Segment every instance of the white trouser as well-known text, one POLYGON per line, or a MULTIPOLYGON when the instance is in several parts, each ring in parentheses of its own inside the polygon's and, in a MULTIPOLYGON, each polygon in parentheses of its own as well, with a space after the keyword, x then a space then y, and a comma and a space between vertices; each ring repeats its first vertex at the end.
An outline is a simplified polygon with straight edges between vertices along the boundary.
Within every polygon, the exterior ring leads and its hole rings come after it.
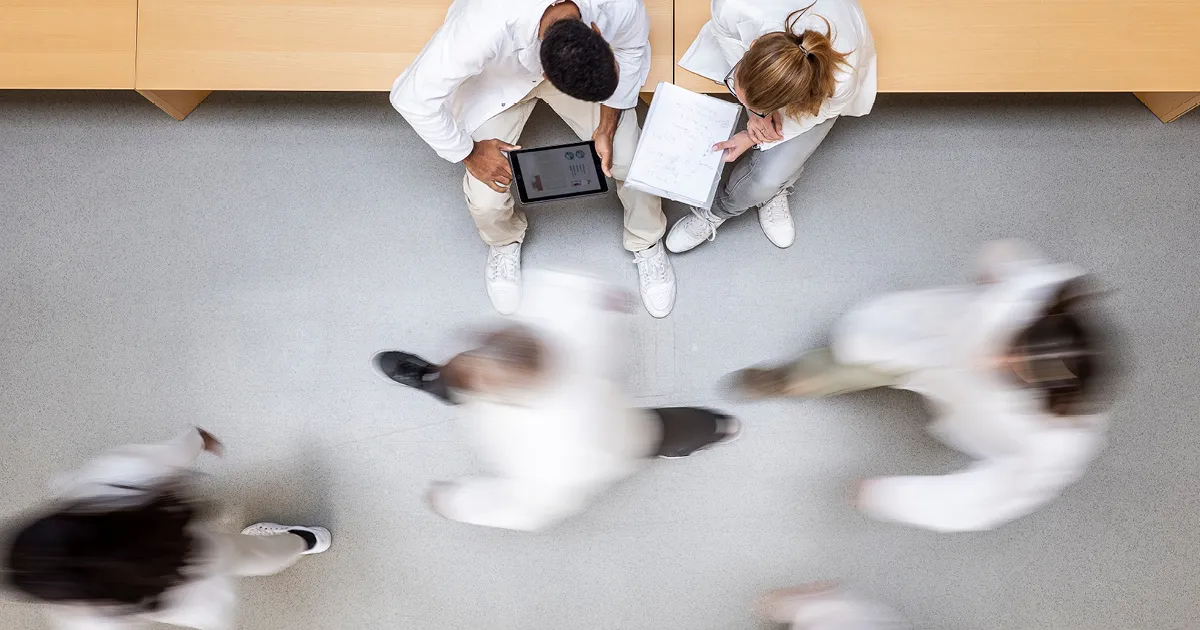
MULTIPOLYGON (((630 251, 640 251, 651 247, 661 239, 666 229, 666 218, 662 210, 660 198, 625 186, 624 181, 633 157, 640 131, 634 110, 624 111, 613 139, 612 175, 616 182, 617 194, 624 208, 624 247, 630 251)), ((538 99, 545 101, 571 128, 581 140, 590 140, 600 121, 600 105, 573 98, 564 94, 547 81, 543 81, 522 100, 485 122, 471 135, 475 141, 498 139, 510 144, 517 144, 522 131, 538 99)), ((468 172, 464 177, 464 191, 469 209, 483 240, 493 247, 523 241, 527 225, 525 214, 515 207, 511 192, 498 193, 468 172)))

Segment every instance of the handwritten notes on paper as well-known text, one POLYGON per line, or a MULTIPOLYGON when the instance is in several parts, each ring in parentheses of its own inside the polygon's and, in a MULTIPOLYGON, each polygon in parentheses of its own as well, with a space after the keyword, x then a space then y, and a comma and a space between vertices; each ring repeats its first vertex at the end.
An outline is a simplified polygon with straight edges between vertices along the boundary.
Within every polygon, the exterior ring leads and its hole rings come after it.
POLYGON ((740 108, 735 104, 692 92, 669 83, 659 83, 625 184, 635 188, 704 208, 710 207, 723 164, 722 153, 712 151, 713 144, 729 139, 740 114, 740 108))

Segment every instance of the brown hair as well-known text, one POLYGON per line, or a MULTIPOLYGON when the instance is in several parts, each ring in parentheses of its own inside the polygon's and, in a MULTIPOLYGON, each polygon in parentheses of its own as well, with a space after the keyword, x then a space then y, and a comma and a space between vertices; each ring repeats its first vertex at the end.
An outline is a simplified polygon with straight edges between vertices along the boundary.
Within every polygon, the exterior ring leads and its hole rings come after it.
POLYGON ((1077 278, 1064 284, 1049 306, 1029 325, 1017 334, 1008 351, 1012 373, 1016 383, 1024 389, 1034 392, 1048 411, 1059 417, 1088 415, 1105 411, 1112 403, 1112 337, 1086 307, 1090 292, 1087 278, 1077 278))
POLYGON ((833 96, 836 85, 835 71, 846 64, 849 53, 841 53, 834 49, 831 41, 832 27, 827 19, 819 15, 827 27, 824 33, 812 30, 795 33, 796 22, 814 5, 810 5, 787 15, 784 32, 770 33, 757 39, 740 61, 735 81, 742 91, 746 106, 768 113, 783 109, 788 116, 816 115, 824 101, 833 96))

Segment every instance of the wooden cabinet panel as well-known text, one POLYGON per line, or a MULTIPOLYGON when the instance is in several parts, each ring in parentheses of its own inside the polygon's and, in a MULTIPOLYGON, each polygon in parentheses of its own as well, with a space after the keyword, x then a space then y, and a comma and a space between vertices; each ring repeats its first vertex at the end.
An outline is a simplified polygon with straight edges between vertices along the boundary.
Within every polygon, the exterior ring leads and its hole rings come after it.
POLYGON ((37 88, 130 89, 134 87, 137 23, 137 0, 0 0, 0 88, 37 88))
MULTIPOLYGON (((908 0, 861 0, 876 40, 879 57, 879 89, 886 92, 1059 92, 1200 91, 1200 0, 908 0)), ((709 16, 709 0, 676 0, 675 59, 683 55, 709 16)), ((678 83, 693 90, 724 91, 720 85, 679 68, 675 72, 678 83)))
MULTIPOLYGON (((443 21, 451 0, 140 0, 137 88, 151 90, 261 90, 380 91, 389 90, 392 82, 415 57, 443 21)), ((654 23, 652 43, 656 55, 652 81, 672 79, 672 0, 648 0, 648 7, 654 23)))

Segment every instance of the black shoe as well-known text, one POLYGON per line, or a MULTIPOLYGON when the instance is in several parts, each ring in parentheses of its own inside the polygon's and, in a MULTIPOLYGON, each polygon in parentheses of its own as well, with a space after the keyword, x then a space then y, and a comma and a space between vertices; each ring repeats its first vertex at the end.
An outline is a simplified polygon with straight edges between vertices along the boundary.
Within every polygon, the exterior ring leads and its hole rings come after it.
POLYGON ((423 389, 427 379, 436 379, 440 367, 418 356, 398 351, 388 351, 377 354, 374 358, 374 365, 383 375, 398 383, 419 389, 423 389))
POLYGON ((386 351, 375 355, 373 362, 377 370, 392 381, 426 392, 448 403, 454 403, 440 374, 441 366, 430 362, 416 355, 395 351, 386 351))

